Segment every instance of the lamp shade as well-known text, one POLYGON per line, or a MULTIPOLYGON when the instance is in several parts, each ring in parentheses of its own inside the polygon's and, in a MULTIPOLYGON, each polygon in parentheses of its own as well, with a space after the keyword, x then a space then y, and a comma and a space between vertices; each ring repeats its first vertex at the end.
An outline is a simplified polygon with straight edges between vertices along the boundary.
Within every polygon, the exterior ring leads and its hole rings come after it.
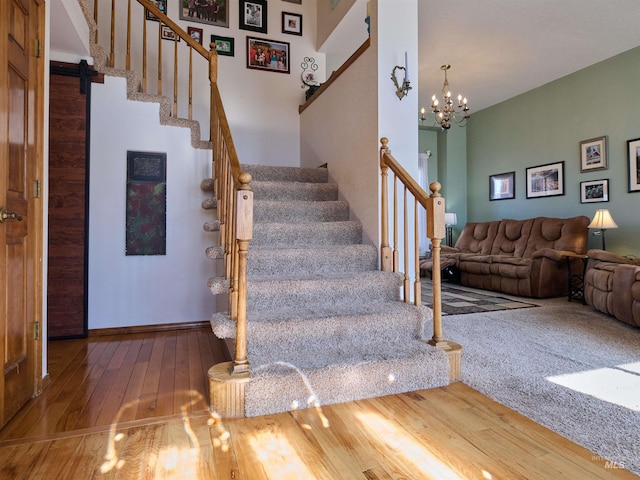
POLYGON ((456 213, 445 213, 445 225, 456 225, 457 223, 457 217, 456 213))
POLYGON ((618 228, 610 213, 607 209, 598 209, 595 213, 592 221, 588 226, 588 228, 603 229, 618 228))

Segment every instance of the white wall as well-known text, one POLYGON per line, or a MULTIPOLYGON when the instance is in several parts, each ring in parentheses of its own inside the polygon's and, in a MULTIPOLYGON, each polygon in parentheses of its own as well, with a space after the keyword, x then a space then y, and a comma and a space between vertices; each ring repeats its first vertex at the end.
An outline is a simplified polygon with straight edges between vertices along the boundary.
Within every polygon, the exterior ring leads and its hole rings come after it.
POLYGON ((92 89, 89 232, 89 329, 199 321, 207 320, 214 311, 214 299, 207 287, 207 278, 214 275, 214 262, 205 258, 205 249, 212 244, 211 235, 202 230, 203 223, 212 218, 212 214, 199 207, 206 194, 199 189, 200 180, 211 176, 210 151, 193 149, 190 145, 190 129, 159 125, 159 105, 154 103, 127 101, 125 79, 106 77, 104 85, 94 84, 92 89), (167 247, 165 256, 125 256, 125 239, 126 160, 128 150, 167 152, 167 247))
MULTIPOLYGON (((189 26, 203 29, 203 44, 208 51, 211 34, 234 38, 235 56, 218 56, 218 82, 234 141, 241 163, 259 164, 277 166, 298 166, 300 159, 299 124, 298 108, 305 100, 300 76, 303 59, 309 56, 314 57, 319 67, 317 74, 320 81, 325 80, 325 55, 317 52, 315 47, 316 27, 315 17, 316 0, 304 0, 301 5, 279 1, 268 1, 267 33, 263 34, 239 29, 239 15, 238 2, 229 2, 229 28, 180 20, 181 1, 169 0, 167 14, 186 31, 189 26), (264 71, 247 68, 247 36, 290 43, 290 74, 264 71), (302 36, 282 33, 282 11, 302 15, 302 36)), ((195 53, 193 59, 194 84, 193 117, 201 123, 202 139, 208 139, 209 92, 208 62, 195 53)), ((188 85, 189 57, 185 42, 178 42, 179 116, 186 117, 188 106, 188 85)), ((158 22, 147 21, 148 56, 147 60, 148 92, 156 94, 158 22)), ((173 68, 174 44, 164 39, 161 43, 163 55, 163 95, 173 97, 173 68)), ((110 2, 101 2, 99 16, 100 45, 109 48, 110 2)), ((141 29, 134 27, 131 58, 132 69, 142 72, 141 29)), ((120 33, 115 40, 115 67, 125 69, 126 36, 120 33)), ((116 2, 117 25, 126 25, 126 2, 116 2)), ((142 18, 142 6, 132 1, 133 18, 142 18)))

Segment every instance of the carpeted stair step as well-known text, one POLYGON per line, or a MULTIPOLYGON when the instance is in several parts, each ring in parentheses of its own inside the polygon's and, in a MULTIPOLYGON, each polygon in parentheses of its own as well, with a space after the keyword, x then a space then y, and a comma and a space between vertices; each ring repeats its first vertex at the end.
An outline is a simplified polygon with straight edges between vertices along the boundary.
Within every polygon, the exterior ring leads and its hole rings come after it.
MULTIPOLYGON (((432 321, 432 310, 425 306, 417 307, 397 301, 378 302, 356 306, 352 304, 336 303, 332 305, 320 305, 316 312, 307 306, 298 310, 290 307, 281 309, 279 314, 275 310, 247 312, 247 327, 248 343, 250 351, 259 355, 270 355, 271 361, 282 360, 289 360, 299 352, 311 352, 320 344, 329 356, 330 352, 350 349, 366 343, 392 342, 415 339, 427 340, 430 336, 432 321)), ((220 338, 235 338, 235 322, 231 320, 228 314, 216 313, 211 318, 214 333, 220 338)))
POLYGON ((212 178, 206 178, 201 181, 200 188, 203 191, 209 192, 213 192, 214 188, 214 179, 212 178))
POLYGON ((305 201, 334 201, 338 199, 338 186, 334 183, 314 183, 259 181, 252 181, 251 186, 255 200, 267 200, 290 201, 296 200, 305 201))
POLYGON ((328 170, 325 168, 309 168, 287 167, 273 167, 261 165, 250 165, 242 164, 241 167, 243 171, 250 173, 252 177, 252 181, 282 181, 295 182, 318 183, 324 183, 328 181, 328 170))
POLYGON ((364 345, 361 349, 342 352, 329 360, 322 350, 302 353, 298 359, 277 363, 252 357, 251 381, 246 385, 245 406, 245 415, 250 417, 357 400, 449 385, 448 359, 445 353, 419 340, 398 343, 381 342, 374 345, 364 345))
POLYGON ((205 222, 203 226, 203 230, 207 232, 215 232, 220 230, 220 221, 218 219, 214 220, 205 222))
POLYGON ((223 259, 224 257, 224 247, 222 246, 210 246, 212 247, 208 247, 205 251, 205 256, 210 259, 212 260, 216 260, 223 259))
POLYGON ((294 223, 254 223, 252 246, 270 246, 275 248, 286 247, 330 245, 344 245, 361 243, 362 235, 362 225, 356 222, 346 221, 334 222, 294 223))
POLYGON ((320 278, 297 278, 288 280, 270 277, 266 280, 255 279, 253 276, 248 279, 247 308, 248 312, 265 312, 290 308, 299 310, 314 309, 319 312, 317 307, 326 306, 331 307, 336 304, 343 304, 353 306, 399 300, 403 275, 375 270, 354 275, 350 273, 320 278))
POLYGON ((247 265, 248 277, 259 276, 266 276, 282 278, 309 278, 348 272, 356 273, 375 270, 377 266, 377 248, 372 245, 338 245, 336 246, 325 246, 312 249, 296 248, 282 248, 278 249, 262 247, 250 247, 247 265))
POLYGON ((201 205, 203 209, 217 209, 217 199, 214 197, 208 197, 203 200, 201 205))
POLYGON ((348 203, 341 201, 314 202, 296 201, 283 202, 270 200, 254 200, 254 223, 264 222, 273 223, 295 223, 326 222, 345 221, 349 220, 349 207, 348 203))

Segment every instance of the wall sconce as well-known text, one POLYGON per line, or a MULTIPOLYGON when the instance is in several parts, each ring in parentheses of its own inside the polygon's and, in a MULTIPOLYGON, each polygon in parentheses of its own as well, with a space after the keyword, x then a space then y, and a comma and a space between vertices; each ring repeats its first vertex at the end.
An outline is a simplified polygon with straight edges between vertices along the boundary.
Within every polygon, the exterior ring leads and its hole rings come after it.
POLYGON ((446 237, 445 241, 447 246, 453 246, 452 241, 452 226, 457 224, 457 217, 456 213, 445 213, 445 217, 446 237))
POLYGON ((605 250, 605 230, 612 228, 618 228, 610 213, 607 209, 598 209, 595 213, 592 221, 588 226, 588 228, 593 229, 598 229, 598 231, 592 232, 594 236, 600 235, 602 238, 602 250, 605 250))
POLYGON ((409 79, 408 74, 408 65, 407 52, 405 52, 405 66, 395 66, 392 71, 391 78, 396 88, 396 94, 400 101, 406 96, 411 88, 409 79), (396 69, 404 70, 404 76, 401 86, 398 82, 396 75, 396 69))

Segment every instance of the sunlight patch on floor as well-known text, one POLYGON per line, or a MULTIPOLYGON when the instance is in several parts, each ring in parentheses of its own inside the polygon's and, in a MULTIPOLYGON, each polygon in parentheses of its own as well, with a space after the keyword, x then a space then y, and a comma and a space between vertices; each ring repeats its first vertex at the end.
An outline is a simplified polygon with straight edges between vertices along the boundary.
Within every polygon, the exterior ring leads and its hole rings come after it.
POLYGON ((297 480, 302 479, 312 479, 314 477, 308 469, 288 440, 280 434, 269 431, 267 432, 259 432, 255 434, 250 438, 249 442, 268 478, 297 480))
POLYGON ((581 393, 589 395, 604 401, 636 411, 640 411, 640 362, 616 366, 612 368, 603 368, 563 375, 547 377, 549 381, 581 393))
POLYGON ((413 471, 418 471, 422 474, 419 478, 444 480, 451 479, 463 479, 446 465, 434 457, 425 447, 415 440, 404 435, 400 430, 387 420, 376 414, 370 413, 359 413, 356 416, 366 430, 375 438, 380 442, 381 446, 392 449, 396 456, 414 465, 413 471))

